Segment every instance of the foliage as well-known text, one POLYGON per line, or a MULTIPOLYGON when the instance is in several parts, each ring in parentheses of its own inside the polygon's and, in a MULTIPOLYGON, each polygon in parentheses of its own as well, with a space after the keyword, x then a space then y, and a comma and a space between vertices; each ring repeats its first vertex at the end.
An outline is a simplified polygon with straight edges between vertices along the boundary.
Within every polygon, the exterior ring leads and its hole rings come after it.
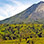
MULTIPOLYGON (((18 44, 40 44, 41 43, 41 44, 44 44, 42 41, 42 39, 43 39, 44 42, 44 24, 0 24, 0 42, 1 40, 7 40, 7 42, 9 42, 8 40, 12 41, 13 40, 13 42, 11 44, 14 43, 14 41, 17 42, 15 44, 19 43, 18 44), (41 39, 41 38, 43 38, 41 39), (40 41, 41 41, 41 42, 40 41), (40 42, 40 43, 39 43, 40 42)), ((5 42, 5 44, 7 43, 5 42)), ((3 42, 2 43, 3 43, 3 42)))

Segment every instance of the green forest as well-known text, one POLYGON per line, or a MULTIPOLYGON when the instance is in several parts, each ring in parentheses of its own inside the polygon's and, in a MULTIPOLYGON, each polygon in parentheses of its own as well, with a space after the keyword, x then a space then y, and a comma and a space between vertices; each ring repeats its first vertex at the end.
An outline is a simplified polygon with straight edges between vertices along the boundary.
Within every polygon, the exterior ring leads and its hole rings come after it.
POLYGON ((29 23, 31 24, 0 24, 0 44, 44 44, 44 24, 35 24, 29 23))

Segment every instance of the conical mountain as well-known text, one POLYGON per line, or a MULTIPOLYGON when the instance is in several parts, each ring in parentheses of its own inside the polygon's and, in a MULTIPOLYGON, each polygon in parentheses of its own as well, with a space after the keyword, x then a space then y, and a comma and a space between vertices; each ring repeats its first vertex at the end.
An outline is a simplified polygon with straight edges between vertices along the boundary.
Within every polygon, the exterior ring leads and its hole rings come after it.
POLYGON ((24 23, 31 23, 29 22, 34 23, 43 23, 44 25, 44 2, 42 1, 36 4, 33 4, 33 5, 22 12, 16 15, 11 17, 4 20, 0 21, 0 24, 9 23, 9 24, 13 24, 17 23, 15 24, 24 23))

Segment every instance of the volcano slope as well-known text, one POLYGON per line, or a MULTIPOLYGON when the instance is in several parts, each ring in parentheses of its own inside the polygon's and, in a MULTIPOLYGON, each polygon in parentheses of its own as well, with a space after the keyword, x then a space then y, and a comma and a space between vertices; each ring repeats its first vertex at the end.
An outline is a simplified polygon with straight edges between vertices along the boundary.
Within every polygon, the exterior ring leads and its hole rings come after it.
POLYGON ((11 17, 4 20, 0 21, 0 24, 19 24, 26 23, 26 24, 31 22, 32 23, 40 23, 44 24, 44 2, 42 1, 36 4, 33 4, 33 5, 22 12, 16 15, 11 17))

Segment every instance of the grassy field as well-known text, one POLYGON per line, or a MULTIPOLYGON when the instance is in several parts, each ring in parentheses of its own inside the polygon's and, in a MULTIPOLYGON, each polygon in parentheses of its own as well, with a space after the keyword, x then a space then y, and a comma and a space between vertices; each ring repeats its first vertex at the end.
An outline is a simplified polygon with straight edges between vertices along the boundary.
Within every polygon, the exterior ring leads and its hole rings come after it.
POLYGON ((44 44, 44 24, 0 24, 0 44, 44 44))
POLYGON ((19 39, 13 40, 4 40, 0 41, 0 44, 44 44, 44 38, 30 38, 26 40, 24 39, 23 39, 20 41, 19 39))

